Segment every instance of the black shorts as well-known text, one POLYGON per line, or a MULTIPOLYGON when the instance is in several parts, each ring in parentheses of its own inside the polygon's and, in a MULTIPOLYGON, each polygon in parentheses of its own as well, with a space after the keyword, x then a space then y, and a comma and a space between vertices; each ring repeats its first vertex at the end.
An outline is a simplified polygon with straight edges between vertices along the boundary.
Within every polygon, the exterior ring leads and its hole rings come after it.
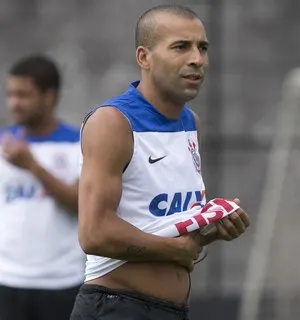
POLYGON ((190 308, 186 307, 180 307, 175 304, 144 295, 123 290, 113 290, 102 286, 94 285, 84 284, 80 289, 76 299, 70 320, 153 320, 188 320, 189 318, 188 313, 190 308))
POLYGON ((0 319, 3 320, 69 320, 77 293, 78 293, 79 288, 78 286, 73 288, 60 290, 23 289, 8 287, 0 285, 0 319))

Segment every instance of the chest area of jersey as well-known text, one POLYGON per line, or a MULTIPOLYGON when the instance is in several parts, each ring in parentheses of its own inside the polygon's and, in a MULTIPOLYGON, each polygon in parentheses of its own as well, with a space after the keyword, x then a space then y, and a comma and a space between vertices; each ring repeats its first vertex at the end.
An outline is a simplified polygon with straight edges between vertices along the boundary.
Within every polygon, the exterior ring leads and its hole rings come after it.
POLYGON ((198 178, 201 173, 201 160, 198 148, 197 132, 193 131, 188 132, 164 133, 148 133, 136 134, 137 141, 135 153, 135 156, 139 162, 144 164, 145 173, 158 175, 166 177, 171 173, 175 174, 181 177, 181 181, 187 180, 192 177, 198 178), (183 172, 186 176, 182 176, 183 172))
POLYGON ((134 161, 135 173, 136 181, 138 186, 137 191, 140 190, 141 198, 145 200, 145 204, 149 213, 156 216, 163 216, 186 210, 194 203, 205 201, 205 188, 202 177, 201 170, 201 160, 198 148, 197 132, 180 132, 178 133, 168 133, 149 135, 144 134, 139 136, 134 161))

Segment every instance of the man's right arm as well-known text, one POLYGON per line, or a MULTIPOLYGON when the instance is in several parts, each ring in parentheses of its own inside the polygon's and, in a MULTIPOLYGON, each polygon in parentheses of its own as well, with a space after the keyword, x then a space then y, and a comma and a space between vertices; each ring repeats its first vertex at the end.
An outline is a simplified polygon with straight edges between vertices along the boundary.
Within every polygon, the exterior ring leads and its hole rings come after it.
POLYGON ((129 163, 133 152, 133 140, 132 133, 129 123, 119 111, 112 107, 105 107, 97 110, 86 122, 82 135, 82 142, 83 162, 79 185, 79 241, 84 251, 89 254, 129 261, 172 261, 188 265, 197 253, 198 245, 189 237, 184 237, 172 239, 151 235, 144 232, 117 216, 117 211, 122 193, 122 176, 124 167, 129 163))

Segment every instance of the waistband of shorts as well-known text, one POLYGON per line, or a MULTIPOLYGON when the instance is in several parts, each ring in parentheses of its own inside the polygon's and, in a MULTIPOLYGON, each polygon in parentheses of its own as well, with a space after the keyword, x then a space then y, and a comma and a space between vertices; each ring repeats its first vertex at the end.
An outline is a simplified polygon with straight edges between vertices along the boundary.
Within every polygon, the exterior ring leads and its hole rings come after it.
POLYGON ((181 305, 177 304, 170 301, 166 301, 161 299, 137 292, 127 290, 123 289, 113 289, 105 287, 100 285, 92 284, 83 284, 80 288, 79 293, 101 293, 109 295, 115 295, 122 296, 134 299, 160 308, 167 309, 172 312, 183 313, 188 313, 190 309, 189 304, 181 305))

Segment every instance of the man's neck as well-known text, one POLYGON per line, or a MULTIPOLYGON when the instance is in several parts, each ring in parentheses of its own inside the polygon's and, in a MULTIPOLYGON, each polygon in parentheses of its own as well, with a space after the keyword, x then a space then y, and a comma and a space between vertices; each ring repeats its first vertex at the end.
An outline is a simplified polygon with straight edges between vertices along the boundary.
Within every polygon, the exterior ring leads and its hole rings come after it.
POLYGON ((42 136, 46 136, 48 135, 55 130, 58 124, 58 120, 53 117, 51 117, 46 120, 34 125, 29 126, 25 126, 26 133, 30 135, 39 137, 42 136))
POLYGON ((165 98, 159 95, 158 94, 156 90, 150 83, 146 83, 145 79, 144 81, 141 81, 137 88, 137 89, 143 96, 147 101, 151 103, 154 108, 156 109, 163 115, 167 118, 174 120, 177 120, 180 116, 180 114, 184 106, 184 103, 179 103, 174 102, 166 97, 165 98))

